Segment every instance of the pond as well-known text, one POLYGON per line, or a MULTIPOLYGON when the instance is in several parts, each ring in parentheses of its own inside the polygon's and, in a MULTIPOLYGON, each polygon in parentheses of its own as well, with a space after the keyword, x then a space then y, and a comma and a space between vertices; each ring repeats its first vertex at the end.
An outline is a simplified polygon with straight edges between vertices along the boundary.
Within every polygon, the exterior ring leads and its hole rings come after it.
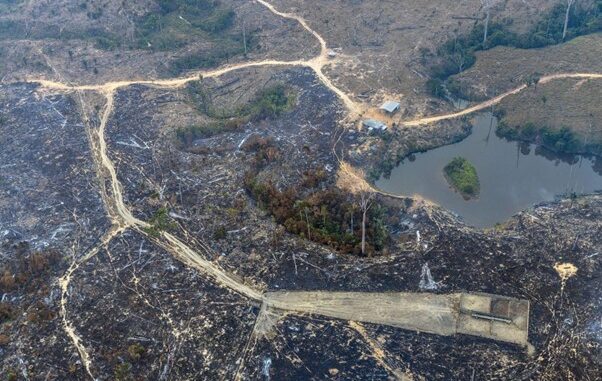
POLYGON ((553 200, 555 196, 574 192, 578 194, 602 190, 602 158, 576 155, 557 155, 542 147, 520 142, 513 142, 499 137, 495 134, 497 119, 490 113, 481 113, 474 118, 472 133, 462 141, 411 156, 400 163, 392 172, 389 178, 381 178, 376 183, 377 188, 390 193, 409 196, 417 195, 436 203, 462 217, 467 224, 477 227, 489 227, 505 220, 520 211, 540 202, 553 200), (461 195, 450 188, 443 174, 443 168, 456 156, 467 158, 476 168, 480 183, 480 194, 477 199, 465 200, 461 195))

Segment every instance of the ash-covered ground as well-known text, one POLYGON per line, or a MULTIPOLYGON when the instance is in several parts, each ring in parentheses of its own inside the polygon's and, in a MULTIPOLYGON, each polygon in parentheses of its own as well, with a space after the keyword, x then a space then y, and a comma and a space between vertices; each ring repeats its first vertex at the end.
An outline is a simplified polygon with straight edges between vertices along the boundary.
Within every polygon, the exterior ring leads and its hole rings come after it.
POLYGON ((109 226, 103 204, 85 127, 76 102, 69 96, 45 94, 36 91, 36 85, 18 85, 0 86, 0 116, 2 120, 0 131, 0 264, 2 271, 0 282, 0 322, 0 366, 4 379, 80 379, 84 377, 78 355, 65 331, 59 315, 61 296, 58 280, 74 260, 80 257, 96 244, 109 226))
MULTIPOLYGON (((396 129, 389 135, 372 135, 354 128, 337 97, 307 68, 254 68, 232 71, 218 78, 201 78, 180 88, 136 85, 120 88, 114 94, 101 87, 97 98, 76 92, 52 94, 47 88, 19 84, 0 87, 0 244, 0 369, 7 380, 136 380, 141 379, 332 380, 595 380, 602 365, 600 270, 602 195, 565 198, 524 211, 502 225, 486 231, 472 229, 447 212, 418 199, 391 198, 380 194, 371 199, 381 214, 370 216, 370 250, 360 254, 356 241, 337 246, 346 236, 328 232, 335 208, 351 205, 353 198, 338 187, 337 177, 343 160, 367 171, 380 160, 392 162, 415 151, 449 143, 469 133, 461 121, 422 127, 396 129), (441 293, 486 292, 530 301, 529 339, 532 349, 476 337, 436 335, 288 311, 265 311, 262 296, 252 298, 232 290, 198 258, 208 261, 235 283, 262 295, 264 291, 297 290, 441 293), (195 267, 164 239, 171 233, 198 255, 195 267), (117 190, 134 217, 150 224, 134 223, 120 215, 117 190), (120 186, 112 181, 109 162, 101 161, 104 141, 120 186), (561 263, 574 271, 562 272, 561 263)), ((357 232, 357 210, 350 208, 341 231, 357 232)))

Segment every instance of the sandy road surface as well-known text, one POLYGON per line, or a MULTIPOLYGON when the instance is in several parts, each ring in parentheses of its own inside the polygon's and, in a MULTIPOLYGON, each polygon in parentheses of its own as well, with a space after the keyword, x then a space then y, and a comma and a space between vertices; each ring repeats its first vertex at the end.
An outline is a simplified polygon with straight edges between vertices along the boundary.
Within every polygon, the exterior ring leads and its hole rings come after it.
POLYGON ((388 325, 411 330, 434 333, 441 335, 451 335, 456 333, 456 321, 454 306, 456 302, 452 296, 423 293, 379 293, 357 292, 332 292, 316 291, 308 292, 298 291, 291 292, 284 291, 280 292, 269 292, 264 295, 264 302, 268 307, 282 310, 321 315, 340 319, 388 325))

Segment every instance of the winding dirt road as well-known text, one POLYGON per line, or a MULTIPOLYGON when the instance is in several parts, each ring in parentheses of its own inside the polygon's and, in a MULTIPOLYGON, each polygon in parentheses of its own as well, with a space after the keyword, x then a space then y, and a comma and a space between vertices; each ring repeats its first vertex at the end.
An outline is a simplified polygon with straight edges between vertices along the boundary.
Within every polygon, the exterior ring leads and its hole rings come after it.
MULTIPOLYGON (((360 116, 365 109, 365 105, 359 104, 324 75, 322 69, 329 64, 326 41, 301 17, 276 10, 274 6, 263 0, 255 0, 277 16, 296 21, 320 42, 320 54, 312 59, 288 61, 268 60, 241 63, 207 71, 199 71, 187 76, 169 79, 118 81, 95 85, 71 85, 43 79, 32 79, 27 82, 40 84, 41 89, 60 92, 96 92, 104 96, 106 101, 98 129, 91 136, 91 144, 99 178, 108 180, 110 187, 103 198, 113 227, 103 238, 97 247, 72 264, 66 273, 58 282, 62 291, 61 312, 64 328, 76 348, 89 375, 93 379, 90 356, 68 317, 67 309, 70 279, 80 265, 95 255, 117 235, 129 227, 148 236, 144 229, 150 224, 135 217, 124 203, 121 184, 109 155, 105 137, 106 128, 114 109, 115 93, 119 89, 134 85, 144 85, 165 88, 179 88, 202 77, 217 77, 233 71, 251 67, 274 66, 294 66, 311 68, 324 85, 337 95, 349 111, 350 116, 360 116)), ((315 292, 311 294, 311 301, 293 298, 281 293, 266 293, 250 286, 195 251, 171 234, 163 231, 159 239, 149 238, 156 242, 179 260, 212 278, 220 285, 267 306, 297 313, 313 313, 359 321, 376 321, 386 324, 412 328, 407 320, 432 318, 432 332, 441 333, 448 332, 443 325, 441 315, 448 313, 448 309, 417 301, 418 308, 384 319, 375 319, 374 313, 358 312, 356 300, 360 297, 352 295, 346 306, 330 292, 315 292)), ((407 126, 416 126, 467 115, 491 106, 508 96, 516 94, 525 89, 525 84, 487 101, 458 112, 443 115, 419 118, 401 123, 407 126)), ((390 301, 384 293, 381 297, 360 298, 367 311, 383 310, 390 301), (388 303, 378 304, 386 299, 388 303)), ((541 79, 542 83, 564 78, 602 78, 602 74, 590 73, 561 73, 546 76, 541 79)), ((209 246, 200 242, 201 246, 210 251, 209 246)))
MULTIPOLYGON (((406 126, 416 126, 434 123, 439 121, 457 118, 463 116, 482 110, 497 104, 507 97, 519 93, 528 87, 526 83, 516 88, 501 94, 491 99, 454 113, 445 114, 437 116, 426 117, 400 122, 406 126)), ((602 79, 602 74, 592 73, 558 73, 541 77, 538 83, 543 84, 556 80, 563 79, 602 79)))

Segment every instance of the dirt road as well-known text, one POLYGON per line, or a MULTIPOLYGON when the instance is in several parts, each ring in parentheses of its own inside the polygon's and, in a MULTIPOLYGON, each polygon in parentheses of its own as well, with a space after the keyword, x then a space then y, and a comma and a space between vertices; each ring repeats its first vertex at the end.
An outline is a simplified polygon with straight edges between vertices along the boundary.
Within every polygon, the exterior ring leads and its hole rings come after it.
MULTIPOLYGON (((163 232, 159 239, 148 237, 163 247, 179 260, 212 278, 216 283, 270 307, 292 312, 318 314, 336 318, 390 325, 403 328, 445 335, 456 333, 455 322, 458 314, 454 309, 455 297, 426 294, 392 293, 346 293, 324 292, 293 293, 287 292, 267 293, 248 285, 192 249, 173 235, 163 232)), ((62 92, 76 92, 93 91, 103 95, 106 100, 100 123, 91 143, 96 160, 98 174, 101 180, 107 180, 110 187, 104 200, 114 227, 107 239, 102 240, 99 246, 79 261, 74 263, 60 281, 62 291, 61 314, 66 332, 77 349, 90 376, 94 378, 90 369, 90 356, 67 316, 68 293, 71 277, 81 263, 95 255, 117 232, 129 227, 144 233, 148 223, 133 216, 123 201, 122 189, 113 163, 110 158, 105 138, 106 129, 114 109, 115 93, 118 89, 133 85, 144 85, 167 88, 177 88, 202 77, 217 77, 233 71, 251 67, 272 66, 295 66, 311 68, 320 80, 342 100, 351 115, 360 116, 365 107, 353 101, 350 96, 336 86, 321 70, 329 63, 326 41, 300 17, 278 11, 265 0, 256 0, 276 15, 297 21, 320 42, 321 51, 319 56, 306 60, 287 61, 267 60, 242 63, 207 71, 200 71, 187 76, 169 79, 119 81, 96 85, 72 85, 41 79, 33 79, 28 82, 39 84, 42 90, 62 92)), ((508 96, 526 89, 524 85, 490 100, 458 112, 444 115, 420 118, 403 122, 406 126, 415 126, 458 117, 478 111, 497 103, 508 96)), ((542 77, 541 82, 564 78, 602 78, 599 73, 562 73, 542 77)), ((201 243, 207 253, 211 250, 208 245, 201 243)))

